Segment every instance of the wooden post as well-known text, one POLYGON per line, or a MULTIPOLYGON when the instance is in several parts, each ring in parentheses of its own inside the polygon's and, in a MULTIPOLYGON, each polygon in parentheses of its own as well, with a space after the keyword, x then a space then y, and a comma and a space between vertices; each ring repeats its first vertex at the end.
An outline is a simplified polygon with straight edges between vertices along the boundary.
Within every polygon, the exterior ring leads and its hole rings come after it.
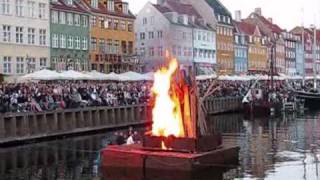
POLYGON ((11 133, 10 134, 11 137, 16 137, 17 135, 17 120, 15 116, 14 115, 11 119, 10 128, 11 133))
POLYGON ((5 126, 4 118, 4 114, 0 114, 0 139, 5 138, 6 131, 5 126))
POLYGON ((75 111, 72 111, 71 115, 71 119, 69 120, 70 124, 70 129, 68 130, 74 130, 76 127, 76 115, 75 111))
POLYGON ((58 113, 56 112, 54 112, 53 117, 54 115, 52 125, 52 132, 54 132, 58 131, 58 113))
POLYGON ((79 127, 77 128, 81 128, 85 127, 84 120, 84 113, 81 109, 80 114, 80 116, 78 120, 79 122, 79 127))
POLYGON ((116 118, 116 113, 115 108, 112 108, 111 113, 111 121, 110 125, 115 125, 117 121, 116 118))
POLYGON ((24 115, 22 121, 22 127, 21 129, 23 130, 22 135, 25 136, 29 136, 30 134, 30 128, 29 121, 29 117, 28 115, 24 115))

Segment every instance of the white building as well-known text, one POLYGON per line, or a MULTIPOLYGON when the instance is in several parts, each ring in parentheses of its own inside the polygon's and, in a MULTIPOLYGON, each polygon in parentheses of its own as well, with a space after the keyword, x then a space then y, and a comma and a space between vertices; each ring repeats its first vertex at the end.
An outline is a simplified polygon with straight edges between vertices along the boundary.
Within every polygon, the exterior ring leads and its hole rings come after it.
POLYGON ((8 75, 14 78, 20 75, 47 67, 49 64, 49 30, 49 1, 45 0, 1 0, 0 3, 0 74, 8 75))
POLYGON ((147 65, 147 70, 151 70, 153 68, 163 64, 167 58, 167 54, 171 57, 177 58, 182 65, 189 66, 196 62, 197 67, 201 67, 201 69, 208 67, 212 69, 216 61, 216 41, 214 29, 206 23, 192 5, 186 4, 182 4, 175 0, 161 0, 156 4, 147 3, 139 13, 135 21, 136 39, 136 44, 137 52, 142 55, 143 59, 147 65))

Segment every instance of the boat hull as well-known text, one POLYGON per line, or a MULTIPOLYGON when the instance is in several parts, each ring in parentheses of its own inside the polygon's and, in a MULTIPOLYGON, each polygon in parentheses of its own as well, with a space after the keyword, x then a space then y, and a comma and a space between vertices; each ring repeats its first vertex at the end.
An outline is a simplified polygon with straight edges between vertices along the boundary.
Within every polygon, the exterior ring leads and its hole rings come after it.
POLYGON ((310 109, 320 109, 320 94, 318 93, 313 93, 301 92, 297 92, 297 98, 299 99, 303 99, 305 103, 304 103, 306 107, 308 107, 310 109))

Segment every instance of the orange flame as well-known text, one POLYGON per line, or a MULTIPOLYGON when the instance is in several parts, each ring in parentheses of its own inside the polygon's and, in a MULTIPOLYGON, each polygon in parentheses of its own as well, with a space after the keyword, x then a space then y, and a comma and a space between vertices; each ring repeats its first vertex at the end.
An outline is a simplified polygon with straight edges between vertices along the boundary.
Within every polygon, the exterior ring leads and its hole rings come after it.
POLYGON ((172 135, 176 137, 185 137, 180 102, 174 87, 172 85, 172 78, 174 74, 178 68, 178 63, 176 59, 173 59, 170 63, 168 68, 163 67, 155 73, 154 78, 154 83, 152 89, 153 93, 155 97, 155 103, 152 112, 153 125, 152 126, 152 135, 157 136, 167 137, 172 135))

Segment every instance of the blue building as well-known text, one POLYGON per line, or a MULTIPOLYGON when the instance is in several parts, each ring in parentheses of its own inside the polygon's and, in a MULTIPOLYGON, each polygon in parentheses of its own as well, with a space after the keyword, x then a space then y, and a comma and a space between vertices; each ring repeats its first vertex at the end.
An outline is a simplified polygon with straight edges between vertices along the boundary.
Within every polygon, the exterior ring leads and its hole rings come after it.
POLYGON ((234 51, 235 73, 238 74, 242 74, 247 73, 248 69, 248 45, 246 39, 246 35, 242 32, 240 30, 237 25, 237 22, 235 22, 235 32, 234 51))
POLYGON ((298 41, 296 44, 296 71, 297 75, 301 75, 301 76, 303 75, 305 71, 304 70, 304 52, 303 48, 302 41, 298 41))

